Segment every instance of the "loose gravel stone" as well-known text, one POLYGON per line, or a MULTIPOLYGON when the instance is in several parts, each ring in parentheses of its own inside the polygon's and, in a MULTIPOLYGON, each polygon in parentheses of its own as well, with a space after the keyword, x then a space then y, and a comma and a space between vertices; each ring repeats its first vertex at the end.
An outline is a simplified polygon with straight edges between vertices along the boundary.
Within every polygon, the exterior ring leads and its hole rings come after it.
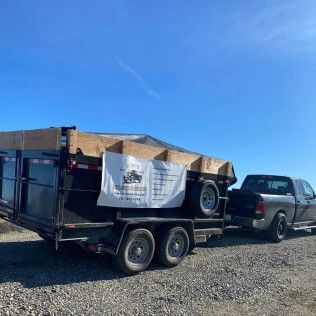
POLYGON ((272 244, 253 232, 233 228, 228 230, 222 238, 212 238, 205 244, 198 247, 177 267, 168 269, 153 263, 147 271, 129 278, 113 269, 110 256, 89 254, 75 245, 68 245, 61 251, 56 253, 50 244, 40 239, 36 234, 25 231, 21 233, 11 233, 0 236, 0 315, 151 315, 208 315, 212 314, 223 315, 307 315, 316 314, 316 236, 308 232, 300 232, 290 233, 288 239, 279 244, 272 244))

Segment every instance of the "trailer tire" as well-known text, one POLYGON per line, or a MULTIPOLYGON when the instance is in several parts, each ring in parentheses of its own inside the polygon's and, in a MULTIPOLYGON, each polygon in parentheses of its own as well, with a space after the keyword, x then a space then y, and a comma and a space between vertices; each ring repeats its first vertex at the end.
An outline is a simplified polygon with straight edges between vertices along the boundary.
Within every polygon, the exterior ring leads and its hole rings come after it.
POLYGON ((117 254, 113 256, 113 264, 122 272, 128 275, 133 275, 138 273, 146 269, 151 262, 154 254, 155 248, 155 243, 154 238, 152 234, 149 230, 143 229, 136 229, 129 232, 124 236, 117 254))
POLYGON ((209 218, 217 211, 219 203, 219 191, 217 185, 213 181, 209 180, 206 180, 195 183, 192 188, 189 202, 191 210, 194 216, 198 218, 209 218))
POLYGON ((276 214, 268 230, 266 231, 268 239, 273 242, 278 243, 285 239, 287 232, 287 222, 286 215, 282 213, 277 213, 279 214, 276 214))
POLYGON ((172 267, 176 266, 184 259, 188 252, 189 248, 189 239, 188 235, 186 231, 183 227, 176 227, 169 229, 164 232, 159 239, 157 243, 157 250, 156 257, 158 262, 168 267, 172 267))

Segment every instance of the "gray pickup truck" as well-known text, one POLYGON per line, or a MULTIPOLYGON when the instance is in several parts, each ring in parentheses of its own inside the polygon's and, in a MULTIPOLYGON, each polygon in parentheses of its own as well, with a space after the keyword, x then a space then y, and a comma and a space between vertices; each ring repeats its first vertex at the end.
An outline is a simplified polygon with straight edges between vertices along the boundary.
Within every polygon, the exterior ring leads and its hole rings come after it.
POLYGON ((230 223, 233 225, 253 228, 257 230, 262 230, 266 231, 268 239, 274 242, 280 242, 285 238, 288 228, 295 230, 310 229, 316 234, 316 196, 312 188, 307 181, 299 179, 283 176, 259 175, 248 175, 245 179, 240 189, 234 189, 228 192, 229 201, 228 208, 228 213, 231 217, 230 223))

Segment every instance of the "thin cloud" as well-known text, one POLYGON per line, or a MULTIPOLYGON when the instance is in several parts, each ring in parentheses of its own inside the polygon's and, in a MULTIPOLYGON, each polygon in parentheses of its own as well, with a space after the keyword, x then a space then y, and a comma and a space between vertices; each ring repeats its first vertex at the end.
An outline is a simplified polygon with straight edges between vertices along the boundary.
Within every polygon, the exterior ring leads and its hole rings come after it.
POLYGON ((123 62, 119 57, 115 56, 114 57, 121 69, 131 77, 140 87, 143 90, 149 95, 155 98, 162 98, 162 95, 153 89, 137 72, 131 67, 123 62))
POLYGON ((239 36, 233 37, 240 46, 246 45, 258 47, 287 48, 306 49, 315 49, 316 33, 316 24, 313 15, 315 12, 315 7, 310 8, 300 1, 294 1, 281 5, 268 7, 260 11, 256 14, 251 13, 240 15, 236 18, 233 24, 234 34, 238 33, 239 36))

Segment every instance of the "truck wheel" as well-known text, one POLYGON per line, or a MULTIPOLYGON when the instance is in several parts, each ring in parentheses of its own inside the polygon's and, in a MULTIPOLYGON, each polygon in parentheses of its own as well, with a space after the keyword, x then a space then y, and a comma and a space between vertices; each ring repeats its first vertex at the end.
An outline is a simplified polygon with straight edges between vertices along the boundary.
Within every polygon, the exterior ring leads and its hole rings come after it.
POLYGON ((219 203, 219 191, 215 183, 210 180, 195 183, 191 191, 190 203, 190 207, 192 211, 194 216, 201 218, 208 218, 212 216, 217 210, 219 203))
POLYGON ((312 228, 311 231, 311 233, 316 235, 316 228, 312 228))
POLYGON ((157 251, 156 256, 158 262, 168 267, 172 267, 176 266, 184 259, 188 252, 189 246, 189 238, 187 233, 185 229, 181 227, 175 227, 166 231, 161 237, 158 242, 157 247, 157 251))
POLYGON ((287 220, 285 214, 279 213, 278 212, 274 218, 271 224, 271 225, 267 231, 267 235, 269 240, 276 243, 280 242, 284 239, 285 239, 287 232, 287 220))
POLYGON ((113 256, 113 264, 121 271, 126 274, 131 275, 136 274, 146 269, 150 263, 153 257, 155 249, 155 242, 153 236, 149 230, 143 229, 136 229, 127 233, 124 237, 121 243, 119 250, 117 254, 113 256))

